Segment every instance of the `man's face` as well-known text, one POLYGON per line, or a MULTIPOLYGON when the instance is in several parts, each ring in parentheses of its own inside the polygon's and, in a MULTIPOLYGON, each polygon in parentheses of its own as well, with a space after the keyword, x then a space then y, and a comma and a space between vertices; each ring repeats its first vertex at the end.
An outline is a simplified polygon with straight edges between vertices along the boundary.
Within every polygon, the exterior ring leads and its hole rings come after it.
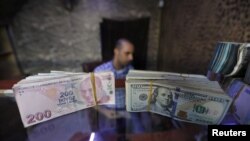
POLYGON ((115 57, 117 57, 117 59, 120 64, 120 65, 125 66, 132 62, 133 60, 134 47, 131 43, 125 42, 124 42, 121 47, 116 49, 115 57))
POLYGON ((159 88, 158 90, 158 94, 156 98, 156 100, 160 105, 164 107, 169 106, 171 105, 172 99, 172 95, 168 89, 163 88, 159 88))

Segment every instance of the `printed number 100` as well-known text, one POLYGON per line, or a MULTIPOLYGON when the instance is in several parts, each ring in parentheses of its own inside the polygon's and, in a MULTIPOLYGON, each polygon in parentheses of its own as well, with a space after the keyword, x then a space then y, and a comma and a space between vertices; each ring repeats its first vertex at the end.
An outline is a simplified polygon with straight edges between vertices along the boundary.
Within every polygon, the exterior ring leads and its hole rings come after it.
POLYGON ((45 118, 50 118, 51 116, 51 111, 50 110, 46 110, 42 113, 43 112, 39 112, 35 114, 31 114, 26 117, 28 120, 28 124, 35 123, 36 121, 40 121, 44 119, 45 118))

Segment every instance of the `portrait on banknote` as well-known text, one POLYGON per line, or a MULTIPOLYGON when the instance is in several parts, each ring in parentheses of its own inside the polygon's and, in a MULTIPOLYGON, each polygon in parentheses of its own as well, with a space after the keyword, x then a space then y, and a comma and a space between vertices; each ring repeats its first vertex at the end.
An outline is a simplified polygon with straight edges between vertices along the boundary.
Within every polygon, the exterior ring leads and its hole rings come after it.
POLYGON ((151 106, 150 106, 152 111, 161 113, 166 114, 164 113, 169 114, 171 111, 174 103, 173 100, 173 94, 170 89, 163 87, 157 87, 153 92, 151 100, 151 106))
MULTIPOLYGON (((86 79, 82 81, 81 86, 81 95, 84 100, 86 100, 87 103, 94 103, 95 101, 94 96, 94 92, 93 87, 89 76, 87 79, 86 77, 86 79)), ((97 103, 99 104, 104 103, 108 101, 109 101, 110 98, 103 89, 103 85, 101 79, 97 76, 95 76, 95 85, 96 93, 97 103)))

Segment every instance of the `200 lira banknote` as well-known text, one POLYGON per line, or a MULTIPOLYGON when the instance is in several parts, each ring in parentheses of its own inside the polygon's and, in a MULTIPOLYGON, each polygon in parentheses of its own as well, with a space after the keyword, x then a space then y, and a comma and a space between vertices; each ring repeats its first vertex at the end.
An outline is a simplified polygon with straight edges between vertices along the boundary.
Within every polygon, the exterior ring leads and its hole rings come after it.
POLYGON ((15 96, 16 101, 19 109, 22 121, 25 127, 26 127, 45 121, 67 114, 90 107, 97 105, 110 104, 115 104, 115 85, 114 76, 112 72, 102 72, 104 73, 75 74, 77 75, 71 74, 59 75, 59 77, 54 76, 48 77, 45 79, 40 78, 24 80, 16 84, 13 88, 15 96))

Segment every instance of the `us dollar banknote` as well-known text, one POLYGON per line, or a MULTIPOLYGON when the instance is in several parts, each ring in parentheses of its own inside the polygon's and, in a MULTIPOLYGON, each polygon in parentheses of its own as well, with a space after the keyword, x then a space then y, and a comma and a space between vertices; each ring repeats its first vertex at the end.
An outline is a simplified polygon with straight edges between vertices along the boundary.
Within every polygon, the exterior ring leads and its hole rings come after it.
POLYGON ((22 121, 25 127, 26 127, 45 121, 67 114, 97 105, 104 105, 115 104, 115 87, 114 76, 112 72, 105 72, 101 73, 77 74, 76 75, 68 74, 48 77, 44 78, 35 76, 35 78, 30 78, 22 81, 14 85, 13 89, 15 96, 16 101, 19 109, 22 121))
MULTIPOLYGON (((132 112, 143 112, 147 111, 169 117, 174 119, 193 123, 202 124, 219 124, 227 112, 231 104, 232 100, 229 96, 224 93, 222 89, 219 89, 219 86, 215 87, 217 84, 208 85, 212 82, 206 80, 206 79, 200 81, 201 77, 197 76, 198 79, 190 81, 181 80, 178 84, 177 80, 179 79, 178 77, 176 81, 172 81, 164 80, 156 80, 152 79, 136 80, 135 78, 126 80, 126 107, 127 111, 132 112)), ((147 78, 146 74, 144 78, 147 78)))

